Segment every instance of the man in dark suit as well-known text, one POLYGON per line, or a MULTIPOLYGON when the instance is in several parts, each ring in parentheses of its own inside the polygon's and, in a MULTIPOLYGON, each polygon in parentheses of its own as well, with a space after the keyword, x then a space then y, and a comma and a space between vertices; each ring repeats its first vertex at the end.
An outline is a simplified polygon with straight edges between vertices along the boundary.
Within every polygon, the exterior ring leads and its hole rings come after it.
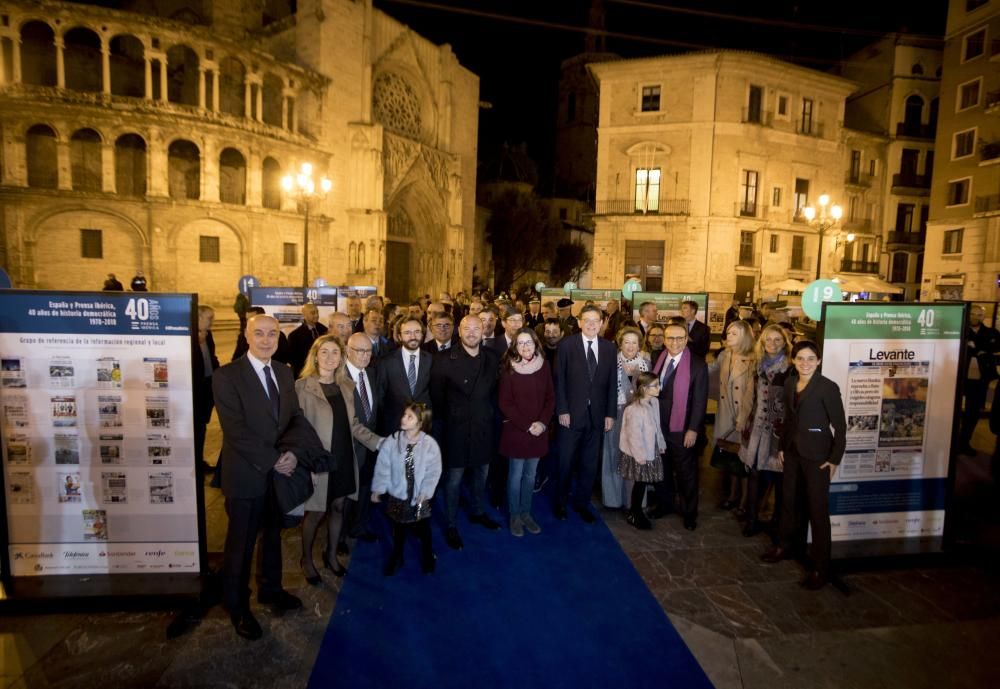
MULTIPOLYGON (((345 371, 355 384, 354 405, 357 417, 365 427, 374 432, 376 428, 381 402, 378 392, 376 372, 370 363, 374 356, 371 338, 365 333, 353 333, 347 341, 345 371)), ((341 531, 343 540, 345 531, 355 538, 370 542, 375 541, 375 536, 368 528, 372 484, 376 454, 355 441, 354 446, 358 480, 358 499, 347 511, 349 519, 348 528, 341 531)), ((346 542, 342 540, 337 546, 339 554, 347 554, 346 542)))
POLYGON ((967 368, 963 377, 964 410, 961 416, 959 454, 974 456, 978 453, 971 445, 973 434, 978 423, 991 381, 997 378, 996 363, 996 355, 1000 349, 1000 332, 984 323, 985 311, 982 306, 973 305, 969 310, 964 336, 967 354, 967 368))
POLYGON ((446 350, 457 343, 458 339, 454 332, 454 320, 451 314, 445 313, 436 314, 433 318, 428 319, 428 329, 431 334, 431 338, 426 340, 422 346, 425 351, 433 355, 440 351, 446 350))
POLYGON ((311 346, 317 337, 326 334, 327 328, 319 322, 319 310, 315 304, 309 303, 303 305, 301 310, 303 318, 302 324, 288 335, 288 343, 291 360, 289 363, 296 378, 297 378, 304 364, 311 346))
POLYGON ((524 325, 524 316, 512 306, 509 305, 503 308, 501 316, 501 322, 503 329, 503 333, 492 340, 490 345, 498 355, 498 359, 502 357, 507 352, 517 333, 524 325))
POLYGON ((390 340, 383 336, 384 320, 380 309, 373 308, 366 311, 363 321, 363 333, 368 339, 372 348, 372 354, 369 366, 374 368, 378 359, 382 356, 390 351, 391 345, 390 340))
POLYGON ((684 501, 683 515, 685 529, 694 530, 697 525, 698 495, 698 461, 696 445, 704 427, 708 395, 708 370, 703 358, 693 353, 688 346, 687 330, 683 324, 671 323, 665 327, 665 349, 653 369, 660 379, 661 387, 659 398, 661 428, 667 445, 664 455, 664 479, 656 485, 657 507, 650 516, 659 518, 674 510, 674 483, 670 480, 672 472, 676 471, 676 485, 684 501))
POLYGON ((485 513, 485 486, 495 440, 494 427, 498 363, 495 352, 481 346, 483 323, 477 316, 466 316, 460 323, 460 344, 436 355, 432 367, 431 393, 435 417, 442 422, 438 438, 446 468, 444 476, 447 513, 446 543, 453 549, 463 549, 463 543, 457 528, 457 517, 461 484, 466 471, 472 474, 473 500, 470 521, 490 530, 498 530, 501 526, 485 513))
POLYGON ((259 570, 258 602, 272 605, 281 611, 301 608, 302 602, 281 587, 282 563, 280 532, 282 517, 274 496, 272 473, 291 476, 298 462, 294 442, 296 435, 312 430, 300 410, 290 368, 272 358, 278 343, 279 328, 277 319, 264 315, 255 315, 248 320, 246 335, 249 349, 247 355, 217 370, 213 376, 213 392, 223 434, 223 442, 219 468, 228 522, 223 561, 223 600, 238 635, 253 640, 262 637, 262 630, 249 609, 249 582, 253 552, 259 531, 263 531, 261 538, 262 555, 259 570))
POLYGON ((419 318, 411 317, 400 324, 401 347, 382 361, 378 370, 377 383, 378 394, 376 396, 381 402, 379 434, 386 437, 399 429, 404 408, 410 400, 431 405, 430 384, 433 355, 421 347, 423 336, 423 327, 419 318))
POLYGON ((710 329, 707 325, 696 319, 698 308, 697 302, 688 300, 682 303, 680 308, 681 314, 685 321, 688 334, 688 348, 699 357, 703 359, 707 356, 710 346, 710 329))
POLYGON ((640 330, 644 339, 653 325, 657 323, 657 308, 655 303, 651 301, 647 301, 640 304, 639 309, 639 317, 636 322, 636 325, 640 330))
POLYGON ((210 421, 214 404, 212 389, 212 375, 220 365, 215 353, 215 345, 211 330, 214 319, 214 309, 207 305, 198 305, 198 342, 199 350, 193 358, 194 420, 195 460, 206 473, 215 469, 204 460, 204 445, 206 437, 207 426, 210 421))
POLYGON ((493 341, 497 335, 497 331, 500 327, 498 322, 499 318, 499 312, 496 306, 491 304, 484 307, 478 316, 481 320, 483 327, 483 333, 481 346, 493 349, 493 341))
POLYGON ((567 518, 566 508, 571 492, 572 474, 578 473, 577 485, 572 492, 574 508, 586 524, 596 520, 590 509, 590 498, 597 470, 598 452, 604 433, 611 430, 615 422, 617 399, 617 355, 614 345, 598 335, 604 320, 602 311, 596 306, 586 306, 581 310, 579 321, 581 332, 563 339, 558 346, 556 385, 556 408, 559 424, 559 481, 555 502, 555 515, 561 519, 567 518))

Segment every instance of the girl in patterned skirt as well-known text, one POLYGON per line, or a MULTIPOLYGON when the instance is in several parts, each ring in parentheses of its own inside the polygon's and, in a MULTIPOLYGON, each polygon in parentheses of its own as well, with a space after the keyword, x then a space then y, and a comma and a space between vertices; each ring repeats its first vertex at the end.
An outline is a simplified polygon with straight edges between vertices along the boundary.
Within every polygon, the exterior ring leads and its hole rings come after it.
POLYGON ((372 503, 378 503, 382 494, 388 492, 386 512, 393 523, 393 551, 384 571, 385 576, 392 576, 403 565, 403 554, 407 531, 413 531, 421 542, 421 562, 424 573, 429 574, 434 571, 436 558, 432 550, 430 525, 431 501, 442 472, 441 456, 439 446, 429 434, 431 426, 431 412, 424 403, 410 402, 404 409, 399 430, 386 439, 378 453, 372 485, 372 503))
POLYGON ((658 396, 661 385, 658 376, 647 371, 638 374, 636 382, 636 394, 624 410, 619 445, 620 453, 617 470, 626 481, 633 481, 630 507, 627 517, 628 523, 638 529, 645 530, 651 529, 652 525, 643 511, 642 504, 647 485, 661 481, 663 477, 663 463, 661 457, 666 445, 661 429, 658 396))

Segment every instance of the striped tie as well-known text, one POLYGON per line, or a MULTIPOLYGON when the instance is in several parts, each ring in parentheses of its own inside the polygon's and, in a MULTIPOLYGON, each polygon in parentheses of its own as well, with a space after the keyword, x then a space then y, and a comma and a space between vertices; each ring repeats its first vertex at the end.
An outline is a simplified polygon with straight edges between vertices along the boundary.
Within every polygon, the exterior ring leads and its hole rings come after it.
POLYGON ((410 354, 407 372, 407 377, 411 394, 414 395, 417 381, 417 375, 415 362, 416 356, 415 354, 410 354))

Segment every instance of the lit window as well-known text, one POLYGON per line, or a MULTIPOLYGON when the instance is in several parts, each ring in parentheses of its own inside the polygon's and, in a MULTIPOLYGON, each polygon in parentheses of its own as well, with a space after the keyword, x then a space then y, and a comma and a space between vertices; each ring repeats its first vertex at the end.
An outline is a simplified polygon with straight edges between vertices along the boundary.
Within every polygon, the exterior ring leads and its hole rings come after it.
POLYGON ((658 206, 660 186, 661 172, 660 168, 653 168, 649 169, 639 168, 636 172, 635 211, 658 212, 658 206))

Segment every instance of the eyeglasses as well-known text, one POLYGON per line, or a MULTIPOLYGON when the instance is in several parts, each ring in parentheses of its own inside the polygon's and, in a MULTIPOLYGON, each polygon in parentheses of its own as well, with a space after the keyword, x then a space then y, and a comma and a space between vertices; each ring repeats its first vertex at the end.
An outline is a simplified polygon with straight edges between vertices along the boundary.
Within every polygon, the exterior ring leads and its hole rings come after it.
POLYGON ((360 349, 353 347, 349 347, 351 351, 355 352, 357 354, 369 354, 369 356, 372 352, 372 349, 360 349))
POLYGON ((433 328, 439 330, 443 330, 448 329, 453 327, 452 324, 448 323, 444 323, 440 324, 437 324, 433 325, 433 328))

